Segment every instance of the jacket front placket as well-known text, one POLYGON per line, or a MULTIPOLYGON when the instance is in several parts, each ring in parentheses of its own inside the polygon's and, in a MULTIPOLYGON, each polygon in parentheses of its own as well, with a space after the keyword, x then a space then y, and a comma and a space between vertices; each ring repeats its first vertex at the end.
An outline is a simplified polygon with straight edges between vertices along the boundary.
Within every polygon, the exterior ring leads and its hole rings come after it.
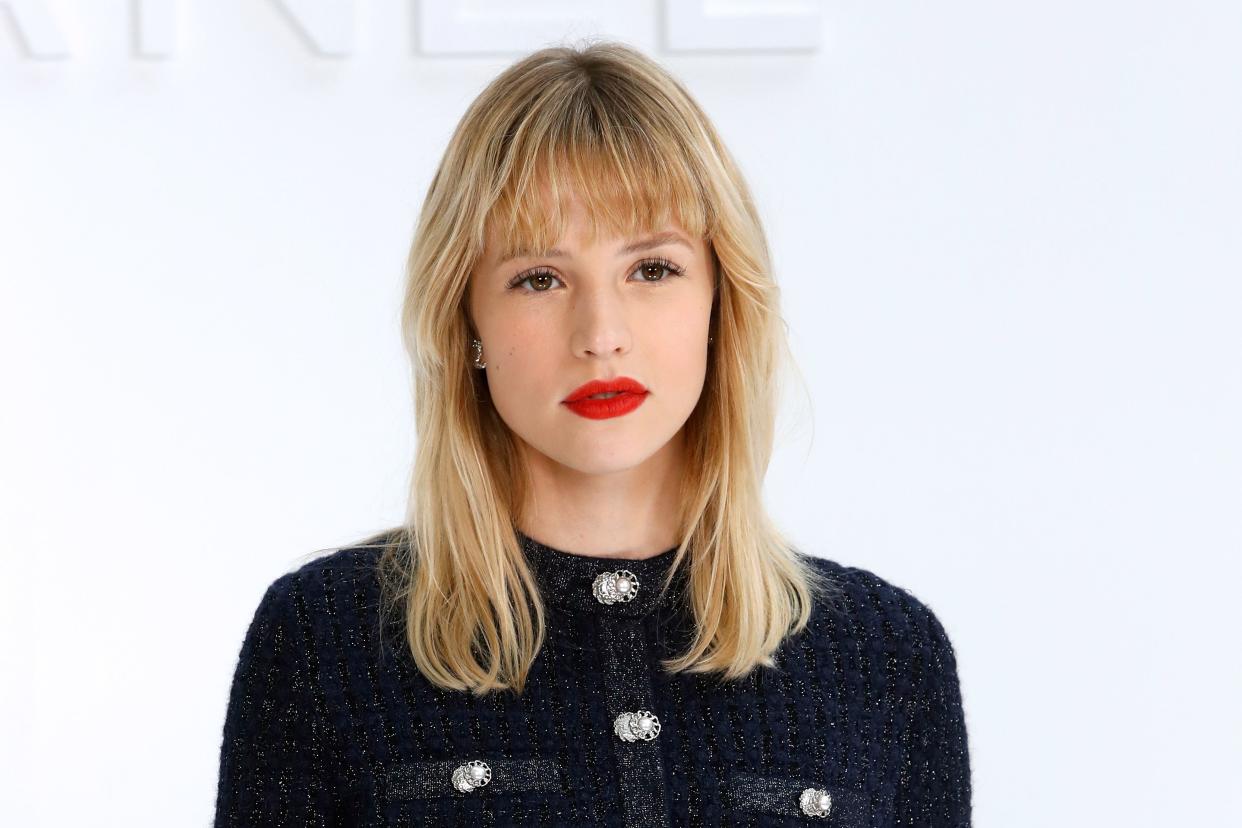
POLYGON ((667 825, 667 796, 661 746, 659 740, 662 724, 655 706, 651 672, 654 667, 643 619, 652 608, 658 584, 640 583, 638 577, 629 569, 601 570, 595 578, 591 592, 599 603, 600 638, 608 714, 613 724, 613 749, 619 771, 619 786, 623 795, 624 825, 647 828, 667 825))

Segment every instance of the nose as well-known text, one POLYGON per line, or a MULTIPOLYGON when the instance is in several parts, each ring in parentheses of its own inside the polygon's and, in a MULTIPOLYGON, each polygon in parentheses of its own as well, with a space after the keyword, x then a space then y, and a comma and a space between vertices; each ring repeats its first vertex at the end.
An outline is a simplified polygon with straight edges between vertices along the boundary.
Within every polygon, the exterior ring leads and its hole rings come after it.
POLYGON ((632 347, 630 327, 621 301, 606 290, 600 290, 583 299, 572 308, 573 321, 572 348, 576 356, 589 357, 599 357, 624 354, 632 347))

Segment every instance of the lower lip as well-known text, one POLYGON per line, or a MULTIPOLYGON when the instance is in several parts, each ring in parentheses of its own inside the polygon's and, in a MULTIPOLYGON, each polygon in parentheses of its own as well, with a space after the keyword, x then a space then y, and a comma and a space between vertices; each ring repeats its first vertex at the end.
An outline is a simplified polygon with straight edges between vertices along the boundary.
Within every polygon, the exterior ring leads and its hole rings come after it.
POLYGON ((580 416, 591 419, 605 419, 621 416, 629 413, 639 407, 648 396, 648 392, 638 393, 630 393, 626 392, 607 399, 597 399, 585 398, 577 401, 564 403, 569 409, 580 416))

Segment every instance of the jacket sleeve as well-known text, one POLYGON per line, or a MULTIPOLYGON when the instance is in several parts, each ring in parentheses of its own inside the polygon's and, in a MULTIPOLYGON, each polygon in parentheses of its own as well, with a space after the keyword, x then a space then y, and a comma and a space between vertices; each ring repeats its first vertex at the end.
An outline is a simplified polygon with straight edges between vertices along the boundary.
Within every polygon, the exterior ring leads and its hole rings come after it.
POLYGON ((278 578, 264 593, 243 641, 228 701, 221 747, 214 828, 328 826, 334 821, 331 807, 332 779, 326 743, 327 729, 318 714, 308 660, 308 648, 295 612, 297 583, 293 573, 278 578))
POLYGON ((897 825, 927 828, 968 828, 971 824, 971 780, 967 734, 954 650, 941 624, 930 610, 925 610, 925 626, 915 653, 911 714, 902 778, 897 801, 897 825))

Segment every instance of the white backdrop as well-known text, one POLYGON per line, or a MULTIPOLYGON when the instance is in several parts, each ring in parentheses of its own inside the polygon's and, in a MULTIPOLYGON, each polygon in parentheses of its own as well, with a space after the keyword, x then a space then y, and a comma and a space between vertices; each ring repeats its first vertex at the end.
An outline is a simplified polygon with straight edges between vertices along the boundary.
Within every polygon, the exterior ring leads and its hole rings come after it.
POLYGON ((397 325, 401 269, 420 200, 450 132, 469 101, 504 66, 541 42, 605 34, 642 47, 683 79, 713 116, 748 176, 767 221, 795 351, 809 396, 793 383, 767 491, 775 517, 806 550, 874 571, 925 599, 942 618, 959 653, 980 826, 1216 825, 1242 811, 1242 669, 1237 652, 1242 541, 1242 113, 1242 5, 1235 2, 807 2, 780 18, 729 22, 715 3, 528 2, 522 21, 495 21, 503 2, 0 2, 0 645, 0 819, 10 826, 206 826, 211 818, 224 707, 242 636, 266 584, 312 555, 400 520, 412 447, 412 412, 397 325))

